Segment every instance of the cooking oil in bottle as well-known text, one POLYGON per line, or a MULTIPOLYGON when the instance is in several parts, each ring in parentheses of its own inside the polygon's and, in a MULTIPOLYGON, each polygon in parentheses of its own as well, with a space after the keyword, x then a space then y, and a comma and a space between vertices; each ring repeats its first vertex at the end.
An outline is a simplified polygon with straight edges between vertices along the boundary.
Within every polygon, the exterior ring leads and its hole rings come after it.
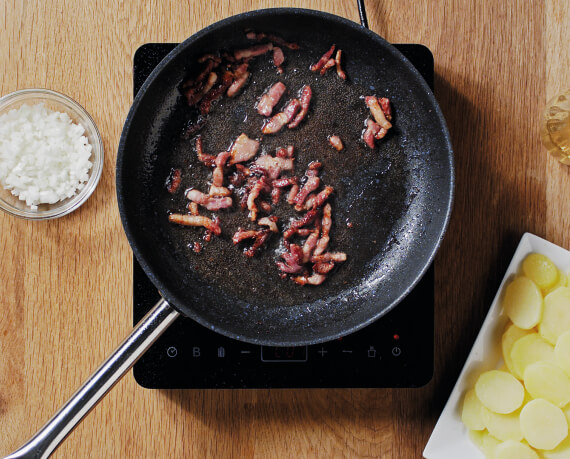
POLYGON ((543 115, 541 130, 541 139, 543 144, 551 154, 559 160, 562 164, 570 165, 570 90, 569 90, 558 95, 548 102, 543 115))

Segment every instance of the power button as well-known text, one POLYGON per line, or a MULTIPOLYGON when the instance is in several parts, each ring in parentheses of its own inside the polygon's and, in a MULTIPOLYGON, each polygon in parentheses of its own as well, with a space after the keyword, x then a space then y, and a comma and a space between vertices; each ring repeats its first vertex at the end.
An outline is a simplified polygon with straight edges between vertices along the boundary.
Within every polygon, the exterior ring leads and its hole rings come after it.
POLYGON ((392 348, 392 355, 396 357, 400 356, 402 352, 400 347, 396 346, 392 348))

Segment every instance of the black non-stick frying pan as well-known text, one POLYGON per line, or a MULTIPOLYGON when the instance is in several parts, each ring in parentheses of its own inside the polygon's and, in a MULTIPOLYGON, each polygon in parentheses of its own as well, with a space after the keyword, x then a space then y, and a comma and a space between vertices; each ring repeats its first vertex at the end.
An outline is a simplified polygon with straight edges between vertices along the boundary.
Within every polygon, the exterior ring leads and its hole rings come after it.
POLYGON ((321 12, 288 8, 255 11, 226 19, 202 30, 175 48, 155 69, 140 90, 127 117, 119 147, 117 166, 117 194, 121 219, 136 258, 163 298, 112 356, 34 438, 11 457, 40 457, 47 456, 160 334, 181 312, 217 333, 252 343, 281 346, 294 346, 327 341, 354 332, 387 313, 411 291, 431 263, 445 231, 450 214, 454 185, 453 154, 446 125, 434 96, 418 72, 402 54, 376 34, 348 20, 321 12), (332 200, 334 221, 331 249, 345 251, 349 257, 322 285, 301 287, 286 279, 281 279, 275 265, 275 242, 256 258, 247 258, 231 244, 231 234, 238 226, 239 209, 220 216, 226 222, 221 236, 213 238, 199 255, 188 248, 199 233, 195 228, 179 227, 168 222, 168 212, 184 210, 184 197, 166 193, 164 183, 171 167, 183 168, 183 189, 204 175, 193 148, 193 139, 181 134, 192 115, 179 91, 180 83, 195 72, 196 59, 207 53, 253 46, 243 33, 247 29, 272 33, 299 44, 301 50, 288 52, 285 73, 279 76, 264 67, 264 57, 257 59, 249 85, 240 97, 220 101, 213 109, 201 134, 211 154, 222 151, 242 132, 258 138, 261 119, 255 115, 254 103, 263 90, 278 78, 292 91, 310 83, 314 93, 310 114, 301 127, 261 140, 265 151, 272 152, 279 146, 294 145, 296 149, 296 172, 300 174, 312 159, 323 162, 322 180, 336 189, 332 200), (372 94, 390 98, 394 112, 393 129, 373 151, 366 147, 359 136, 369 112, 360 96, 372 94), (314 62, 334 43, 343 51, 348 83, 341 80, 332 72, 321 77, 310 73, 307 64, 314 62), (327 145, 327 135, 339 134, 347 147, 340 154, 327 145))

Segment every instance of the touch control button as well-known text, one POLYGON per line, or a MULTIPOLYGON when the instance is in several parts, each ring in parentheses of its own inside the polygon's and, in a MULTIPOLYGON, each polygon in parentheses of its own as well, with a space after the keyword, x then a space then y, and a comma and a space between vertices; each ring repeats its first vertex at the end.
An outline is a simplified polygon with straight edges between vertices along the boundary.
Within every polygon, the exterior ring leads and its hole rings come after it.
POLYGON ((167 354, 167 356, 172 358, 176 357, 178 352, 176 347, 172 346, 168 348, 166 352, 167 354))
POLYGON ((401 350, 398 346, 396 346, 392 348, 392 355, 396 357, 400 356, 402 351, 401 350))

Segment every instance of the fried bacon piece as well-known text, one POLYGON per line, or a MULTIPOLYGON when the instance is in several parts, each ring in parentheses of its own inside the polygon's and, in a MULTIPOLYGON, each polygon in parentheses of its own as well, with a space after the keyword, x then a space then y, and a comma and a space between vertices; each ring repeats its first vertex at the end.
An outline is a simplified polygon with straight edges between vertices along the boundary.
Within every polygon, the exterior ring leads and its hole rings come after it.
POLYGON ((294 158, 288 158, 274 157, 265 153, 264 155, 260 156, 251 167, 256 168, 263 170, 270 179, 273 180, 277 179, 280 175, 282 171, 289 171, 293 170, 294 164, 294 158))
POLYGON ((301 102, 297 99, 292 99, 284 109, 282 112, 278 113, 272 117, 269 121, 264 124, 262 131, 265 134, 273 134, 279 132, 286 124, 291 122, 301 107, 301 102))
MULTIPOLYGON (((373 96, 365 96, 365 102, 372 114, 376 122, 381 127, 388 130, 393 126, 388 120, 380 103, 377 97, 373 96)), ((391 117, 391 110, 389 107, 389 99, 384 98, 385 100, 383 103, 383 105, 388 107, 389 116, 391 117)))
POLYGON ((344 80, 348 79, 347 78, 346 73, 342 70, 341 65, 341 60, 342 50, 338 49, 336 53, 335 58, 335 60, 337 75, 344 80))
MULTIPOLYGON (((212 183, 212 187, 223 187, 224 173, 224 168, 230 156, 230 152, 222 152, 218 154, 215 160, 215 168, 213 172, 212 183)), ((211 191, 210 194, 214 194, 211 191)))
POLYGON ((299 186, 298 184, 294 184, 291 188, 287 198, 287 202, 292 205, 296 204, 295 203, 295 198, 299 190, 299 186))
POLYGON ((331 271, 334 267, 335 263, 331 261, 327 262, 321 262, 313 264, 312 268, 314 272, 321 274, 326 274, 331 271))
POLYGON ((299 102, 301 105, 301 109, 293 121, 288 124, 288 128, 293 128, 297 127, 306 116, 308 112, 309 108, 310 101, 312 96, 312 88, 308 85, 306 85, 302 88, 299 102))
POLYGON ((297 274, 302 272, 306 269, 303 265, 303 249, 299 245, 295 244, 288 244, 288 251, 284 252, 281 256, 284 261, 278 261, 276 262, 278 269, 284 273, 291 274, 297 274))
POLYGON ((320 75, 324 75, 328 70, 336 65, 336 63, 335 59, 331 58, 325 63, 325 64, 320 71, 320 75))
POLYGON ((335 135, 333 135, 329 137, 329 142, 337 151, 341 151, 344 147, 342 141, 339 136, 335 135))
POLYGON ((374 140, 382 138, 386 135, 387 131, 383 128, 377 123, 369 118, 368 118, 366 122, 366 128, 363 132, 362 139, 372 150, 375 146, 374 140))
POLYGON ((281 82, 277 82, 265 93, 261 97, 258 103, 256 108, 258 113, 264 116, 270 116, 272 112, 274 107, 276 106, 286 89, 286 86, 281 82))
POLYGON ((227 196, 231 196, 232 193, 230 189, 226 188, 228 187, 220 186, 220 187, 212 185, 210 188, 209 192, 209 196, 216 196, 220 197, 227 196))
POLYGON ((205 55, 197 61, 200 63, 206 62, 206 64, 201 72, 194 80, 188 79, 182 85, 181 91, 186 97, 189 106, 195 105, 211 88, 218 76, 212 71, 219 66, 221 62, 220 58, 213 55, 205 55), (209 85, 209 89, 203 90, 209 85), (209 80, 205 80, 207 76, 209 80))
POLYGON ((218 223, 209 218, 204 216, 185 214, 170 214, 168 217, 169 222, 170 222, 185 226, 201 226, 212 232, 214 234, 219 236, 221 233, 221 229, 218 223))
POLYGON ((305 276, 307 275, 294 277, 293 279, 297 284, 302 285, 319 285, 323 283, 326 278, 326 276, 315 272, 310 276, 305 276))
MULTIPOLYGON (((310 66, 310 70, 314 72, 319 71, 320 71, 331 58, 331 57, 334 52, 336 46, 334 43, 329 50, 320 58, 318 62, 310 66)), ((334 66, 334 62, 333 60, 333 64, 334 66)))
POLYGON ((251 73, 247 70, 249 64, 246 62, 244 62, 235 70, 234 75, 236 79, 232 82, 228 89, 226 93, 228 97, 235 97, 243 87, 246 83, 251 73))
POLYGON ((244 162, 249 160, 255 156, 259 148, 259 141, 249 138, 245 133, 241 133, 231 146, 230 151, 230 157, 229 165, 244 162))
POLYGON ((388 98, 379 98, 379 103, 384 114, 387 120, 390 121, 392 120, 392 111, 390 101, 388 98))
POLYGON ((268 227, 271 232, 278 233, 279 231, 277 225, 278 217, 276 216, 271 216, 267 217, 264 217, 259 219, 257 223, 260 225, 264 226, 268 226, 268 227))
POLYGON ((310 260, 314 250, 315 250, 319 237, 320 230, 318 229, 318 225, 316 225, 316 230, 311 231, 305 242, 303 246, 303 263, 308 263, 310 260))
POLYGON ((296 195, 294 199, 295 209, 299 211, 303 209, 303 204, 307 198, 309 194, 317 189, 320 185, 320 180, 318 176, 319 169, 323 166, 319 161, 314 161, 309 164, 305 175, 309 178, 307 180, 301 189, 296 195))
POLYGON ((187 206, 189 211, 191 215, 199 215, 199 211, 198 204, 192 201, 187 206))
POLYGON ((284 39, 278 36, 271 34, 267 34, 262 32, 260 33, 250 30, 246 30, 246 36, 248 39, 260 41, 267 39, 277 45, 285 47, 292 50, 296 50, 300 48, 300 47, 297 43, 284 41, 284 39))
POLYGON ((277 47, 273 47, 273 62, 279 74, 283 73, 283 70, 282 65, 285 61, 285 57, 281 48, 277 47))
POLYGON ((317 217, 320 209, 315 208, 310 210, 300 219, 292 221, 289 227, 283 234, 283 238, 286 240, 291 238, 299 229, 308 225, 314 221, 317 217))
POLYGON ((193 245, 193 251, 196 253, 200 253, 202 250, 202 245, 198 242, 194 242, 193 245))
POLYGON ((255 201, 259 196, 261 192, 264 188, 268 186, 267 178, 265 176, 261 176, 257 181, 251 190, 248 196, 247 201, 247 207, 250 212, 249 217, 251 221, 256 221, 257 217, 258 208, 255 201))
POLYGON ((198 160, 208 167, 215 167, 216 156, 204 153, 202 137, 198 136, 196 139, 196 149, 198 160))
POLYGON ((323 212, 321 222, 321 235, 317 242, 313 255, 321 255, 326 249, 328 245, 330 238, 330 231, 332 224, 332 209, 330 203, 327 203, 323 208, 323 212))
POLYGON ((172 194, 174 194, 178 189, 181 183, 181 170, 177 168, 175 169, 171 169, 171 171, 166 181, 166 187, 168 192, 172 194))
POLYGON ((278 179, 273 181, 272 185, 275 187, 280 188, 293 185, 298 184, 298 177, 294 176, 290 176, 292 177, 286 177, 278 179))
POLYGON ((246 58, 255 57, 264 54, 273 49, 273 43, 272 42, 264 44, 256 45, 249 48, 236 50, 234 52, 234 59, 239 60, 246 58))
POLYGON ((187 199, 196 203, 204 207, 208 210, 213 211, 231 207, 233 203, 232 198, 230 197, 209 196, 195 189, 190 189, 186 194, 187 199))
POLYGON ((332 262, 338 263, 346 261, 347 257, 344 252, 327 252, 320 255, 313 255, 311 258, 311 262, 316 263, 334 261, 332 262))
POLYGON ((200 102, 199 109, 200 113, 204 116, 211 110, 211 106, 212 102, 216 100, 223 95, 225 91, 229 88, 233 81, 233 74, 229 71, 225 71, 222 76, 221 82, 216 86, 206 93, 200 102))
POLYGON ((255 239, 253 245, 247 250, 243 253, 248 257, 253 257, 261 247, 267 240, 271 234, 271 230, 268 229, 264 230, 242 230, 240 227, 237 232, 233 235, 232 240, 235 245, 245 240, 250 239, 255 239))

